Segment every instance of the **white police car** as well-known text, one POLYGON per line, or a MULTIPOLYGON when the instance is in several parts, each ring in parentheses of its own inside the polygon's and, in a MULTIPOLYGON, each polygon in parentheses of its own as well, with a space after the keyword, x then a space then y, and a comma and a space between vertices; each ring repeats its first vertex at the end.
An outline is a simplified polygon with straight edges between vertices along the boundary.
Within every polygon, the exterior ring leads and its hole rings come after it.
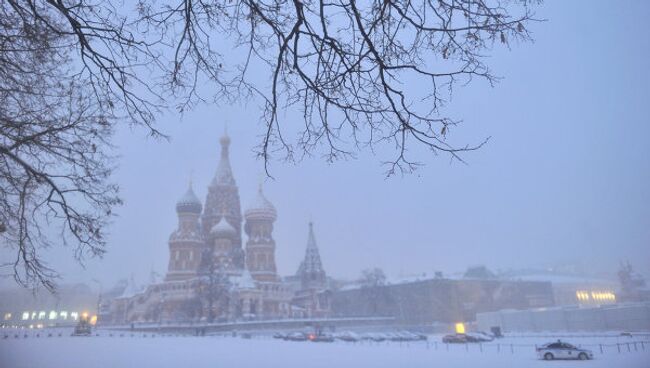
POLYGON ((557 342, 549 343, 537 348, 537 354, 540 359, 548 360, 561 359, 573 359, 584 360, 593 359, 593 354, 590 350, 578 348, 568 343, 558 340, 557 342))

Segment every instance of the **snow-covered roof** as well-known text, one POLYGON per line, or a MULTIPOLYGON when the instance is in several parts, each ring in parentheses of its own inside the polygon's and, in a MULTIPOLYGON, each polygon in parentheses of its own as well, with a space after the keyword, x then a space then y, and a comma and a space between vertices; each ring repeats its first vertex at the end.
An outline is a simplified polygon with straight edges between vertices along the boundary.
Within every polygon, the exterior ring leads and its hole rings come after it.
POLYGON ((587 276, 569 275, 547 274, 530 274, 526 275, 522 275, 514 277, 512 279, 524 281, 544 281, 553 283, 558 284, 609 284, 613 285, 616 284, 614 281, 592 277, 587 276))
POLYGON ((137 285, 133 276, 134 275, 132 275, 128 282, 128 284, 123 293, 119 298, 129 298, 141 293, 146 289, 142 286, 137 285))
POLYGON ((233 235, 237 233, 236 229, 224 218, 226 217, 222 217, 222 218, 217 224, 213 226, 210 232, 215 235, 233 235))
POLYGON ((237 276, 232 276, 230 279, 233 284, 240 289, 255 289, 256 285, 255 281, 248 270, 244 268, 241 275, 237 276))

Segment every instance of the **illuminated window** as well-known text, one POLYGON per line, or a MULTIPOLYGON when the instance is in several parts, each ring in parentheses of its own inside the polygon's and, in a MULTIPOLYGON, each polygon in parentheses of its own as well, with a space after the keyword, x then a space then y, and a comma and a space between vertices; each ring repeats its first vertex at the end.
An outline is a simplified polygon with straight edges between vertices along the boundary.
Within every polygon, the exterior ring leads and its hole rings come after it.
POLYGON ((57 317, 57 312, 55 311, 50 311, 49 315, 49 319, 52 320, 56 319, 57 317))
POLYGON ((71 312, 70 315, 71 318, 75 320, 79 319, 78 318, 78 313, 76 312, 71 312))
POLYGON ((31 318, 32 320, 36 319, 37 315, 37 312, 32 312, 31 318))
POLYGON ((12 314, 10 313, 5 313, 4 318, 4 320, 10 320, 12 316, 12 314))
POLYGON ((66 320, 68 316, 68 315, 67 311, 61 311, 59 314, 60 318, 64 320, 66 320))
POLYGON ((39 311, 38 318, 39 320, 44 319, 45 319, 46 315, 46 312, 45 311, 41 311, 40 313, 39 311))
POLYGON ((26 311, 27 312, 23 312, 22 315, 22 320, 28 320, 30 316, 30 313, 26 311))

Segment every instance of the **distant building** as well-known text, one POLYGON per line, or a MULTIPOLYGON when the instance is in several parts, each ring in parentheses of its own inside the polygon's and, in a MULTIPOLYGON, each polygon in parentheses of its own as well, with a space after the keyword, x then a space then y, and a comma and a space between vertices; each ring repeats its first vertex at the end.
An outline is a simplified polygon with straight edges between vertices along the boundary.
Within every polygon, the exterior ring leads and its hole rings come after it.
POLYGON ((35 293, 30 289, 16 288, 0 290, 0 325, 10 326, 64 325, 76 322, 81 315, 85 313, 91 316, 96 314, 99 301, 99 297, 87 284, 64 284, 57 287, 56 293, 45 292, 35 293))
POLYGON ((327 315, 328 304, 320 298, 327 285, 327 280, 316 246, 312 223, 309 228, 309 237, 305 258, 299 270, 301 284, 296 288, 278 277, 275 258, 276 245, 272 235, 277 213, 275 206, 265 197, 261 184, 254 200, 242 216, 238 189, 229 160, 230 138, 225 134, 221 139, 221 157, 213 180, 208 188, 208 192, 204 206, 194 193, 191 183, 187 191, 176 204, 179 225, 169 238, 169 259, 167 272, 164 281, 151 284, 141 290, 127 289, 124 294, 112 300, 105 318, 114 323, 179 321, 215 321, 282 318, 298 315, 327 315), (243 249, 243 232, 248 238, 243 249))
POLYGON ((626 303, 611 305, 583 306, 568 306, 522 310, 515 310, 511 309, 477 314, 477 328, 488 332, 493 327, 498 327, 504 332, 573 332, 596 331, 650 331, 650 302, 643 303, 626 303))
POLYGON ((302 317, 322 317, 328 315, 330 310, 330 289, 328 279, 322 264, 314 233, 313 225, 310 221, 307 245, 304 259, 297 270, 295 280, 298 280, 300 286, 293 298, 293 304, 299 308, 300 312, 294 313, 302 317))
POLYGON ((446 323, 465 321, 474 321, 477 313, 508 308, 524 309, 538 307, 549 307, 554 305, 552 286, 549 282, 467 279, 454 279, 432 278, 380 286, 360 287, 351 287, 333 292, 331 296, 331 315, 339 317, 350 317, 373 316, 394 317, 396 322, 406 324, 429 324, 437 322, 446 323))
POLYGON ((511 277, 512 280, 533 281, 546 281, 552 283, 555 303, 558 306, 582 305, 584 306, 610 304, 615 303, 619 301, 618 286, 616 282, 601 278, 586 275, 574 274, 569 275, 550 273, 533 272, 523 275, 518 275, 511 277))

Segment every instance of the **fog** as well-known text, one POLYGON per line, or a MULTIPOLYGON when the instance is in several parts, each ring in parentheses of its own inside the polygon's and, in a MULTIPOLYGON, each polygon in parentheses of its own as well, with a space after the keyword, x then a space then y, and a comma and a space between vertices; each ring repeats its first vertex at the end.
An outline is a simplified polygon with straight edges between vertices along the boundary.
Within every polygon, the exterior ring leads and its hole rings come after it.
MULTIPOLYGON (((236 106, 204 105, 182 115, 170 111, 159 120, 159 128, 171 137, 169 141, 147 138, 142 130, 121 127, 114 141, 119 155, 114 181, 119 183, 124 203, 110 228, 108 252, 103 259, 87 259, 82 267, 72 259, 72 249, 50 249, 46 257, 62 274, 62 282, 97 280, 107 286, 132 274, 141 282, 147 281, 151 270, 164 274, 168 257, 167 239, 176 226, 175 203, 185 191, 191 178, 197 194, 203 201, 219 160, 219 138, 226 129, 232 140, 231 161, 244 210, 253 199, 259 182, 263 180, 265 193, 279 211, 274 231, 279 275, 294 274, 307 246, 307 223, 313 220, 323 262, 329 276, 355 279, 363 268, 378 266, 392 276, 438 271, 453 275, 470 265, 483 264, 495 270, 568 266, 593 274, 613 275, 620 261, 629 260, 640 273, 650 274, 650 155, 648 114, 650 41, 646 23, 650 13, 647 2, 630 2, 625 6, 613 6, 604 2, 550 2, 539 8, 538 16, 548 21, 532 25, 534 44, 517 44, 511 51, 496 48, 489 63, 502 80, 493 88, 480 80, 456 91, 447 111, 464 122, 452 132, 453 141, 470 144, 491 136, 487 146, 463 156, 468 165, 423 152, 415 153, 425 165, 412 175, 385 177, 381 161, 389 157, 387 152, 363 153, 357 159, 328 163, 316 154, 294 165, 275 160, 270 164, 271 179, 264 175, 263 162, 256 158, 252 148, 260 142, 259 110, 255 104, 236 106)), ((287 114, 285 124, 298 124, 298 119, 287 114)))
MULTIPOLYGON (((112 46, 103 37, 89 36, 89 44, 133 65, 151 57, 153 79, 132 90, 147 97, 172 56, 153 53, 125 31, 136 29, 142 39, 159 36, 151 24, 172 30, 161 38, 176 47, 182 22, 194 19, 209 44, 219 45, 225 63, 239 60, 245 47, 224 49, 251 22, 250 44, 277 57, 257 31, 268 26, 270 40, 278 30, 262 16, 267 11, 292 32, 284 38, 294 62, 284 61, 290 81, 305 66, 335 76, 318 87, 354 116, 357 102, 379 127, 413 139, 426 121, 402 106, 389 113, 366 100, 401 95, 390 84, 406 86, 408 103, 439 89, 449 63, 474 80, 456 84, 439 115, 461 121, 459 125, 436 122, 436 132, 417 134, 445 146, 481 148, 458 153, 462 160, 413 141, 406 141, 406 158, 421 164, 413 173, 387 175, 386 161, 395 160, 400 146, 382 141, 354 152, 354 156, 329 162, 327 142, 291 162, 273 148, 267 163, 257 153, 267 128, 260 99, 212 104, 217 84, 200 79, 196 92, 207 100, 190 108, 166 105, 153 126, 167 137, 152 138, 145 121, 128 121, 138 114, 126 109, 112 139, 115 169, 110 181, 119 185, 123 204, 112 211, 111 187, 102 182, 104 131, 108 134, 115 95, 80 96, 102 84, 70 88, 48 70, 58 68, 55 42, 73 42, 63 53, 92 50, 74 32, 48 42, 53 23, 24 21, 41 10, 67 26, 69 14, 108 18, 83 23, 82 33, 118 20, 117 12, 130 5, 110 2, 64 8, 69 2, 47 2, 20 10, 18 0, 0 6, 0 38, 8 57, 0 57, 0 115, 0 163, 1 199, 0 234, 8 246, 0 249, 0 366, 48 368, 83 364, 88 367, 131 367, 226 366, 395 367, 542 366, 555 359, 593 360, 591 367, 647 367, 650 360, 650 135, 650 1, 549 1, 533 6, 538 21, 506 16, 509 1, 402 3, 385 2, 381 13, 373 13, 380 2, 354 2, 315 3, 305 2, 184 2, 163 21, 151 23, 146 8, 164 6, 143 0, 134 27, 106 33, 120 41, 112 46), (73 234, 87 250, 102 244, 101 217, 112 215, 104 257, 78 260, 77 242, 66 246, 60 234, 73 234), (475 51, 487 53, 486 64, 499 79, 495 86, 480 78, 481 66, 462 58, 475 51), (6 71, 24 63, 14 92, 2 78, 6 71), (81 198, 93 207, 89 218, 69 210, 81 198), (74 111, 70 113, 56 100, 60 87, 74 111), (408 37, 412 26, 417 35, 409 48, 394 47, 408 37), (393 126, 380 118, 409 116, 393 126), (326 42, 339 22, 344 22, 331 45, 326 42), (419 67, 430 68, 436 76, 427 81, 419 67), (55 244, 42 249, 41 231, 55 244), (433 60, 416 59, 421 46, 433 60), (50 267, 58 275, 49 291, 50 267), (319 39, 311 52, 299 47, 319 39), (137 56, 117 55, 124 46, 137 56), (308 22, 316 20, 322 28, 313 32, 308 22), (60 164, 68 173, 48 173, 60 164), (230 167, 240 199, 235 201, 230 167), (340 51, 346 40, 360 44, 340 51), (400 77, 413 68, 418 78, 400 77), (33 75, 46 75, 42 86, 33 75), (496 43, 483 50, 482 41, 496 43)), ((310 123, 301 101, 286 109, 282 100, 278 118, 284 139, 295 144, 310 123)), ((271 82, 259 59, 250 63, 246 77, 265 90, 271 82)), ((325 104, 327 126, 334 126, 342 111, 331 112, 325 104)), ((182 69, 196 60, 183 59, 171 75, 182 69)), ((360 143, 344 132, 342 144, 360 143)), ((302 88, 280 83, 280 89, 302 88)))

